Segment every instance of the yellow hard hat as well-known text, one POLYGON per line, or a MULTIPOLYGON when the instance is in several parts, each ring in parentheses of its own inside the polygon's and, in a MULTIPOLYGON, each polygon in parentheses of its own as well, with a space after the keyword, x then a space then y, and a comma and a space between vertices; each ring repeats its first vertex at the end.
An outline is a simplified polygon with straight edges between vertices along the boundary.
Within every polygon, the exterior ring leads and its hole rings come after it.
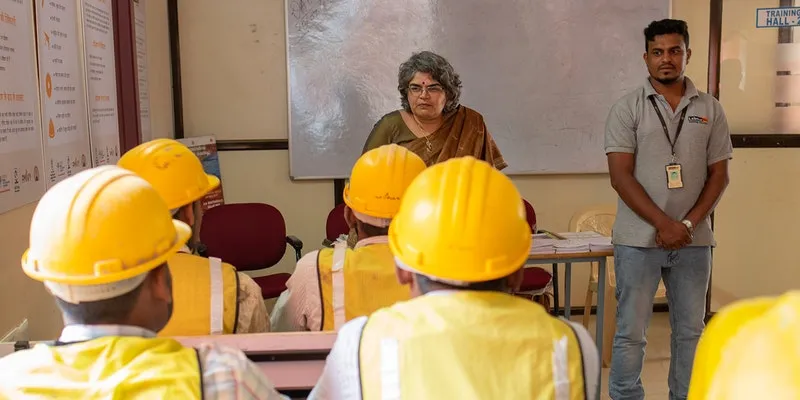
POLYGON ((404 194, 398 214, 393 219, 389 229, 389 246, 401 266, 430 277, 459 282, 485 282, 508 276, 523 266, 528 256, 532 240, 521 196, 510 179, 487 163, 471 157, 451 159, 433 166, 424 171, 413 181, 404 194))
POLYGON ((184 245, 191 235, 190 226, 172 219, 167 205, 152 186, 132 172, 115 166, 102 166, 81 172, 56 184, 40 200, 32 218, 30 230, 30 248, 22 255, 22 266, 25 273, 35 280, 72 285, 97 285, 117 282, 143 274, 161 265, 184 245))
POLYGON ((775 298, 754 298, 737 302, 721 310, 712 319, 702 335, 696 352, 688 398, 696 400, 724 399, 728 400, 749 399, 800 399, 800 337, 800 291, 794 291, 775 298))
POLYGON ((351 173, 350 180, 343 193, 344 201, 352 210, 372 217, 390 219, 397 213, 403 193, 416 176, 426 168, 424 161, 414 153, 401 146, 394 144, 388 144, 371 150, 363 154, 356 162, 351 173))
POLYGON ((192 151, 180 142, 170 139, 157 139, 141 144, 125 153, 119 160, 117 165, 134 172, 150 183, 159 192, 166 202, 169 209, 176 209, 189 204, 201 198, 220 184, 220 180, 215 176, 206 174, 200 161, 192 151))

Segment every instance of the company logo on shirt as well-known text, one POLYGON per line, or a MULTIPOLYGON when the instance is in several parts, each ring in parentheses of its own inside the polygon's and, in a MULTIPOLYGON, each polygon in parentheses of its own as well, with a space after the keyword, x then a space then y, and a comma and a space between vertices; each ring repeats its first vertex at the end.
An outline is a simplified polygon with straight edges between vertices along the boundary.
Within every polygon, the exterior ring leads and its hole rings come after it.
POLYGON ((708 119, 707 117, 695 116, 689 116, 688 118, 688 122, 691 123, 704 124, 704 125, 708 123, 708 119))

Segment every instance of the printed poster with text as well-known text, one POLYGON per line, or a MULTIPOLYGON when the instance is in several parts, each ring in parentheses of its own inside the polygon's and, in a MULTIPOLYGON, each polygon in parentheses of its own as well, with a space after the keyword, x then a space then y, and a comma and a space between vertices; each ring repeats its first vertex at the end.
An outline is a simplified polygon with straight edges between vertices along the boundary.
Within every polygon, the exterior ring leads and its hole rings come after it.
POLYGON ((37 200, 41 197, 45 189, 45 173, 42 162, 42 140, 40 131, 39 100, 37 90, 35 35, 32 0, 0 0, 0 100, 2 104, 0 108, 0 214, 37 200))
MULTIPOLYGON (((215 137, 211 136, 198 137, 179 139, 178 141, 182 143, 192 150, 196 156, 200 159, 206 173, 215 176, 221 180, 221 175, 215 137)), ((220 186, 207 194, 202 200, 202 207, 203 211, 224 204, 224 198, 221 183, 220 186)))
POLYGON ((145 0, 133 0, 134 27, 137 59, 137 70, 139 102, 139 110, 142 142, 146 142, 152 140, 152 131, 150 109, 147 62, 146 29, 145 0))
POLYGON ((113 25, 111 0, 83 0, 82 5, 83 26, 88 99, 90 124, 89 129, 91 141, 92 158, 94 166, 116 164, 120 156, 119 130, 113 25))
POLYGON ((38 26, 37 24, 39 59, 39 81, 42 110, 42 126, 44 146, 44 167, 46 172, 48 188, 65 178, 91 167, 91 160, 83 69, 81 42, 79 36, 78 11, 78 2, 74 0, 36 0, 38 26))

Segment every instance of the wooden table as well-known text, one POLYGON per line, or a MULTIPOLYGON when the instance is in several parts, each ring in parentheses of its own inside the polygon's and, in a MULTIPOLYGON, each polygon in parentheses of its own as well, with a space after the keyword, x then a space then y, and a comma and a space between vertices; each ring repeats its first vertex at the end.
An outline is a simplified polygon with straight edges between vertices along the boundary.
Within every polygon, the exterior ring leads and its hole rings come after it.
MULTIPOLYGON (((565 298, 564 317, 569 320, 571 312, 570 298, 571 294, 571 267, 573 263, 594 262, 598 263, 598 297, 596 325, 596 335, 595 340, 598 351, 599 359, 602 366, 603 342, 603 330, 604 308, 605 288, 607 257, 613 257, 613 250, 606 251, 582 253, 538 254, 531 254, 528 259, 526 265, 537 265, 552 264, 554 296, 554 311, 555 315, 559 315, 559 305, 558 264, 565 263, 565 298)), ((598 400, 601 397, 598 392, 598 400)), ((598 391, 600 387, 602 385, 598 385, 598 391)))

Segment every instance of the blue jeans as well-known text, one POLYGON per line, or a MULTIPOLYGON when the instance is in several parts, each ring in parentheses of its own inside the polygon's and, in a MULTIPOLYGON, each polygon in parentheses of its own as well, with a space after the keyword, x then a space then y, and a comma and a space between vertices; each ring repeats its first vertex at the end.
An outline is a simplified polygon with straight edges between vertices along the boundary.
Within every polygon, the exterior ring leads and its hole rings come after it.
POLYGON ((644 399, 645 395, 640 376, 645 356, 646 332, 652 312, 653 299, 661 278, 665 284, 670 315, 671 335, 671 357, 668 381, 671 399, 686 399, 688 390, 696 346, 704 327, 705 299, 710 271, 710 247, 688 247, 673 251, 656 248, 641 248, 617 245, 614 249, 615 257, 617 313, 609 383, 609 395, 614 400, 644 399))

